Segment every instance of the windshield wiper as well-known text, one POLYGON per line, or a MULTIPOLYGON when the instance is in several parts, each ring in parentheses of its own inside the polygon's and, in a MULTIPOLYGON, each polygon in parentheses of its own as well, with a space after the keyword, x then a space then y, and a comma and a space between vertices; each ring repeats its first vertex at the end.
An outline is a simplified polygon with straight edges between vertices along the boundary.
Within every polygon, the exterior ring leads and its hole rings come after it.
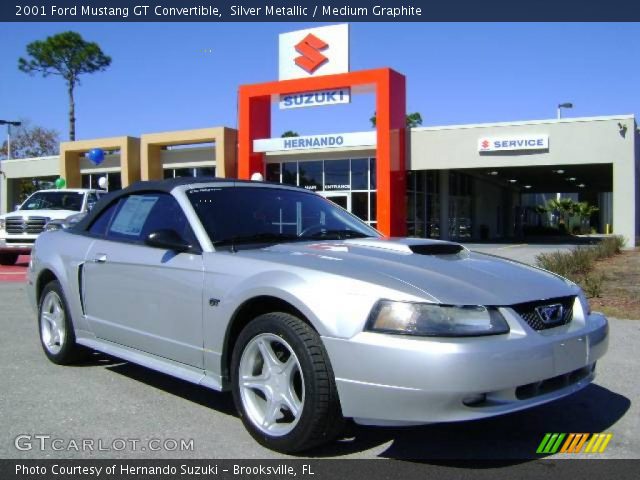
POLYGON ((231 245, 233 250, 233 246, 240 244, 265 243, 279 243, 285 241, 300 240, 296 235, 289 234, 273 233, 263 232, 255 234, 242 236, 236 236, 216 241, 212 244, 215 246, 231 245))
POLYGON ((308 239, 337 239, 339 240, 351 238, 364 238, 372 236, 361 232, 349 229, 330 229, 324 230, 324 229, 313 234, 302 237, 308 239))

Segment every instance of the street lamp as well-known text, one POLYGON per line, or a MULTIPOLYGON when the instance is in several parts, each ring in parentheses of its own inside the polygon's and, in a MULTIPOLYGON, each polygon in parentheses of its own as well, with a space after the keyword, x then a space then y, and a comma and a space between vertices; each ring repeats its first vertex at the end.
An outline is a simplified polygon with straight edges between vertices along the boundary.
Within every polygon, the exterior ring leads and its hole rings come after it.
POLYGON ((7 160, 11 159, 11 126, 19 127, 22 123, 20 121, 16 121, 0 120, 0 125, 7 125, 7 160))
POLYGON ((557 106, 557 119, 561 119, 561 110, 562 108, 566 108, 568 109, 573 108, 573 104, 569 102, 565 102, 567 103, 562 103, 557 106))

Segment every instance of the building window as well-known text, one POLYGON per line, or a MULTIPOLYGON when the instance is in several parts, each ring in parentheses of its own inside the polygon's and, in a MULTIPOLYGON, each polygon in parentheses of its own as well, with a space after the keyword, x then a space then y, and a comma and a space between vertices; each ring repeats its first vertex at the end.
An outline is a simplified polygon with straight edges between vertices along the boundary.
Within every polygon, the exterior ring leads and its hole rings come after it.
POLYGON ((268 181, 299 186, 317 192, 342 205, 351 206, 350 211, 369 224, 376 228, 375 158, 358 158, 352 159, 277 162, 267 163, 265 170, 266 181, 268 181))
POLYGON ((350 190, 351 186, 350 181, 350 160, 333 160, 325 162, 325 178, 324 189, 325 191, 346 190, 350 190))
POLYGON ((317 191, 322 190, 323 180, 323 161, 307 161, 305 162, 299 162, 299 185, 309 190, 317 191))
POLYGON ((81 179, 82 184, 82 188, 95 189, 102 189, 99 185, 99 181, 101 177, 105 177, 107 180, 107 191, 114 191, 122 189, 121 178, 121 172, 99 172, 101 173, 82 174, 81 179))
POLYGON ((177 169, 169 168, 164 168, 163 175, 164 179, 178 178, 183 177, 215 177, 216 171, 216 166, 212 167, 203 167, 175 168, 177 169))

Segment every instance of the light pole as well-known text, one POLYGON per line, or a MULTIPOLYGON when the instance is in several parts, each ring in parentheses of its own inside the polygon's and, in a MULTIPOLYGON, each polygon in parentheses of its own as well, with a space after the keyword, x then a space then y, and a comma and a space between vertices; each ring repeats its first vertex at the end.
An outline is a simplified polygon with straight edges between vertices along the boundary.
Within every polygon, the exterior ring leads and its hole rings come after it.
POLYGON ((569 102, 565 102, 567 103, 562 103, 557 106, 557 119, 561 119, 561 110, 562 108, 566 108, 568 109, 573 108, 573 104, 569 102))
MULTIPOLYGON (((15 126, 17 127, 21 125, 21 121, 16 121, 0 120, 0 125, 7 125, 7 160, 11 159, 11 126, 15 126)), ((3 177, 5 176, 1 165, 1 158, 0 161, 0 186, 1 188, 3 177)), ((0 207, 2 204, 2 192, 0 187, 0 207)))

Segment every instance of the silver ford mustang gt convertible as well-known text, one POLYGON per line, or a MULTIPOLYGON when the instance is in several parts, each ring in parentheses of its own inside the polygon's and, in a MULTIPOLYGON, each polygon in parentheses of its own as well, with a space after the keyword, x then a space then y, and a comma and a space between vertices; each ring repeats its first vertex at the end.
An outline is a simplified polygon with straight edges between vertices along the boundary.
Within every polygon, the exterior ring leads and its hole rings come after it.
POLYGON ((591 312, 582 290, 570 281, 548 272, 511 261, 472 252, 455 243, 412 238, 387 238, 355 217, 314 192, 280 185, 230 180, 179 179, 159 182, 141 182, 103 198, 85 218, 71 228, 43 233, 36 242, 28 274, 28 294, 37 314, 41 342, 46 356, 56 364, 72 363, 94 349, 218 391, 230 390, 245 427, 258 442, 280 452, 297 452, 335 439, 347 417, 367 425, 409 425, 478 419, 536 406, 576 392, 594 380, 596 361, 606 353, 609 327, 603 315, 591 312))

